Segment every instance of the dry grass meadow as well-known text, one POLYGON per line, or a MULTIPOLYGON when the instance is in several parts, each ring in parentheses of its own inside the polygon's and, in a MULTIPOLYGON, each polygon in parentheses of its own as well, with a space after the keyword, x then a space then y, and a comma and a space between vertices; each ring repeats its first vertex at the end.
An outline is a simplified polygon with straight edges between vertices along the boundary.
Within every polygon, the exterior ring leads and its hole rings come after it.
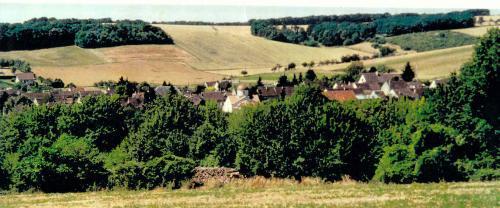
POLYGON ((157 25, 166 30, 174 39, 176 46, 189 53, 196 58, 188 62, 192 67, 199 70, 217 71, 218 70, 241 70, 245 69, 250 70, 264 68, 268 69, 277 64, 285 65, 291 62, 300 63, 328 59, 339 58, 344 55, 348 55, 356 53, 362 55, 371 55, 367 53, 343 47, 323 47, 317 48, 273 41, 251 35, 249 26, 194 26, 172 25, 157 25))
MULTIPOLYGON (((25 51, 0 52, 0 58, 9 58, 22 59, 31 63, 35 73, 46 78, 61 78, 67 83, 73 82, 78 85, 87 86, 102 80, 116 80, 122 76, 134 81, 147 81, 153 83, 160 83, 164 81, 169 81, 175 84, 192 84, 221 79, 225 76, 241 76, 241 71, 246 70, 249 75, 263 74, 272 79, 280 75, 272 76, 270 69, 277 64, 285 65, 291 62, 298 64, 298 71, 306 71, 299 65, 303 62, 316 62, 334 59, 338 60, 341 56, 355 53, 364 56, 371 56, 377 52, 367 42, 347 47, 322 47, 316 48, 267 40, 263 38, 252 36, 248 26, 202 26, 158 25, 169 33, 175 41, 176 45, 135 45, 93 49, 84 49, 74 46, 25 51)), ((411 52, 400 53, 396 56, 365 61, 365 66, 385 64, 400 69, 407 60, 417 65, 417 77, 421 79, 428 79, 447 76, 451 71, 457 71, 464 62, 469 59, 472 52, 472 46, 460 47, 419 53, 411 52)), ((318 67, 314 67, 319 73, 326 74, 339 71, 345 68, 348 64, 338 64, 318 67)), ((488 27, 475 27, 477 28, 461 29, 456 31, 472 35, 479 36, 485 33, 488 27)))
POLYGON ((206 187, 195 189, 182 188, 177 190, 159 189, 148 191, 133 191, 121 190, 78 193, 53 194, 35 193, 0 195, 0 207, 48 207, 52 208, 67 207, 496 207, 500 205, 498 200, 500 187, 500 182, 435 183, 431 184, 413 184, 403 185, 347 182, 325 183, 317 179, 306 178, 302 183, 285 179, 274 179, 255 178, 249 179, 237 180, 225 185, 211 183, 206 187))
POLYGON ((477 27, 461 29, 455 29, 451 31, 453 31, 462 33, 473 36, 477 37, 484 36, 482 35, 486 34, 487 30, 491 28, 496 27, 498 28, 500 26, 480 26, 482 27, 477 27))
MULTIPOLYGON (((366 68, 367 67, 381 65, 386 65, 393 68, 397 71, 401 71, 406 63, 407 61, 411 63, 415 71, 417 79, 421 79, 425 80, 430 79, 441 78, 449 76, 451 72, 457 72, 464 63, 471 59, 473 52, 473 45, 464 46, 437 50, 415 53, 411 53, 404 55, 385 57, 362 61, 366 68)), ((278 80, 276 79, 284 73, 282 71, 272 72, 268 69, 264 69, 257 71, 249 71, 249 76, 241 78, 247 80, 257 80, 258 76, 260 76, 265 80, 278 80)), ((314 68, 317 73, 324 75, 331 75, 337 73, 342 73, 344 70, 350 63, 342 63, 344 64, 325 65, 314 68)), ((217 73, 228 75, 239 75, 239 70, 224 70, 217 73)), ((296 70, 288 71, 287 74, 300 72, 304 73, 306 69, 300 67, 296 70)))

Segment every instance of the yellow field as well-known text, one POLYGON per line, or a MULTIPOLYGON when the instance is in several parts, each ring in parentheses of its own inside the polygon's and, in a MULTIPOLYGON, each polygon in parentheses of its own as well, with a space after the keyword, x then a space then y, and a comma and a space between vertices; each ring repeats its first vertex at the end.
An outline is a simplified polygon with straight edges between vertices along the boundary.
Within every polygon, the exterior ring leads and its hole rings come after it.
POLYGON ((102 80, 117 80, 122 76, 130 80, 139 82, 146 81, 154 83, 161 83, 165 81, 177 84, 186 84, 199 83, 221 79, 221 75, 208 73, 192 69, 186 62, 192 58, 191 55, 171 45, 133 45, 129 46, 124 46, 94 49, 84 49, 74 46, 37 50, 25 51, 0 52, 0 58, 14 58, 26 60, 32 64, 33 71, 38 75, 48 78, 61 78, 67 83, 73 82, 77 85, 88 86, 102 80))
POLYGON ((298 65, 303 62, 337 59, 344 55, 358 54, 362 56, 371 54, 343 47, 325 47, 317 48, 273 41, 251 35, 249 26, 194 26, 172 25, 156 25, 165 29, 174 39, 176 46, 182 49, 196 58, 188 62, 194 69, 211 71, 222 70, 240 70, 247 69, 249 72, 255 69, 269 69, 278 64, 285 65, 293 61, 298 65))
POLYGON ((475 16, 476 27, 477 26, 485 26, 498 25, 500 24, 496 22, 500 19, 500 15, 491 15, 487 16, 475 16), (481 18, 483 19, 483 23, 481 24, 478 23, 479 18, 481 18))
MULTIPOLYGON (((473 52, 473 46, 471 45, 458 47, 431 51, 416 53, 411 53, 404 55, 394 56, 374 59, 363 61, 365 67, 381 65, 387 65, 397 70, 402 70, 408 60, 414 68, 417 79, 432 79, 445 77, 450 75, 450 73, 458 71, 462 65, 470 59, 473 52)), ((344 63, 342 64, 326 65, 317 67, 313 67, 314 70, 323 74, 339 72, 343 71, 350 63, 344 63)), ((240 70, 221 70, 219 71, 211 71, 211 72, 223 74, 229 76, 229 75, 236 76, 240 75, 240 70)), ((247 74, 251 75, 271 73, 271 71, 267 68, 263 68, 261 69, 253 69, 247 74)), ((294 71, 299 72, 306 72, 305 68, 299 67, 294 71)), ((282 70, 274 73, 278 74, 282 74, 282 70)))
MULTIPOLYGON (((308 69, 300 66, 302 62, 316 62, 337 59, 344 55, 357 54, 364 56, 371 56, 378 52, 368 43, 363 43, 347 47, 322 47, 316 48, 267 40, 263 38, 252 36, 248 26, 201 26, 157 25, 166 30, 174 39, 176 45, 146 45, 124 46, 95 49, 84 49, 73 46, 27 51, 0 52, 0 58, 22 59, 31 63, 34 72, 41 76, 48 78, 61 78, 67 83, 72 82, 78 85, 87 86, 102 80, 116 80, 122 76, 134 81, 146 81, 154 83, 169 82, 176 84, 192 84, 221 79, 225 76, 241 76, 241 71, 246 70, 251 75, 266 73, 271 73, 271 68, 277 64, 286 65, 291 62, 297 63, 297 70, 304 71, 308 69)), ((407 60, 417 67, 417 77, 421 79, 427 79, 446 76, 452 71, 457 71, 462 64, 469 59, 472 52, 472 46, 453 48, 420 53, 410 52, 398 53, 398 56, 365 61, 366 66, 384 64, 400 69, 407 60)), ((313 69, 326 73, 343 69, 349 64, 338 64, 317 67, 313 69)), ((483 35, 489 27, 475 27, 456 31, 477 36, 483 35)), ((278 72, 283 71, 282 67, 278 72)))
POLYGON ((236 181, 222 186, 217 184, 210 187, 193 190, 183 188, 179 190, 158 189, 150 191, 107 191, 80 193, 52 194, 35 193, 31 194, 14 194, 0 195, 0 207, 45 207, 49 208, 76 207, 192 207, 498 207, 499 182, 473 182, 451 183, 412 184, 404 185, 348 182, 330 183, 325 183, 315 179, 306 179, 301 183, 285 179, 271 179, 255 178, 236 181))
POLYGON ((346 48, 315 48, 272 41, 252 36, 248 26, 195 26, 159 25, 169 33, 175 41, 176 45, 153 45, 125 46, 95 49, 83 49, 73 46, 27 51, 0 52, 0 58, 9 58, 22 59, 31 63, 34 72, 41 76, 48 78, 61 78, 67 83, 72 82, 78 85, 86 86, 102 80, 116 80, 122 76, 134 81, 146 81, 154 83, 169 81, 175 84, 190 84, 221 79, 223 75, 205 72, 210 70, 245 69, 249 72, 259 68, 268 70, 277 64, 285 65, 291 62, 299 64, 304 61, 321 60, 339 58, 343 55, 354 54, 369 55, 366 53, 346 48))
POLYGON ((462 33, 473 36, 477 37, 484 36, 482 35, 486 34, 487 30, 491 28, 496 27, 498 28, 500 26, 483 26, 481 27, 476 27, 461 29, 455 29, 451 31, 453 31, 462 33))

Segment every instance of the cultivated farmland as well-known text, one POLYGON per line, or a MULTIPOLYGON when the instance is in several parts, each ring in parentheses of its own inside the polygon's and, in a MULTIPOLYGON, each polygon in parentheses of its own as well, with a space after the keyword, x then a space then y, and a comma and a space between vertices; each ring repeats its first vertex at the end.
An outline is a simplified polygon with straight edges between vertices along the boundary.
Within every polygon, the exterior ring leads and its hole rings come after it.
MULTIPOLYGON (((376 53, 367 42, 349 47, 322 47, 316 48, 267 40, 263 38, 252 36, 248 26, 193 26, 171 25, 157 25, 167 31, 173 38, 176 45, 135 45, 93 49, 83 49, 75 46, 71 46, 37 50, 0 52, 0 58, 22 59, 30 62, 35 73, 41 76, 49 78, 61 78, 67 83, 72 82, 78 85, 89 85, 102 80, 116 80, 122 76, 134 81, 147 81, 153 83, 160 83, 164 81, 169 81, 175 84, 190 84, 221 79, 225 76, 241 76, 241 71, 246 70, 249 75, 264 74, 270 74, 271 68, 277 64, 285 65, 291 62, 296 63, 299 71, 307 70, 299 65, 303 62, 316 62, 335 59, 339 60, 342 55, 358 54, 362 56, 371 56, 376 53)), ((461 47, 417 53, 412 52, 408 54, 365 61, 365 65, 387 64, 398 69, 408 60, 417 65, 417 78, 424 79, 447 76, 451 71, 455 71, 472 55, 472 46, 461 47)), ((323 74, 344 69, 349 64, 337 64, 317 67, 313 68, 323 74)), ((478 27, 458 30, 455 31, 477 36, 484 34, 488 27, 478 27)), ((272 75, 266 77, 273 78, 278 76, 272 75)))
POLYGON ((273 41, 251 35, 249 26, 193 26, 171 25, 156 25, 165 29, 173 38, 177 46, 190 54, 196 58, 188 62, 192 67, 199 70, 207 70, 211 71, 224 70, 241 70, 246 69, 250 71, 263 68, 269 69, 276 64, 284 65, 293 62, 298 63, 323 60, 336 58, 337 59, 344 55, 358 54, 362 56, 371 54, 343 47, 325 47, 317 48, 273 41))
POLYGON ((62 79, 67 83, 72 82, 78 85, 82 85, 87 86, 102 80, 116 80, 122 76, 134 81, 146 81, 154 83, 160 83, 165 80, 178 84, 200 83, 201 82, 221 79, 222 75, 212 74, 192 69, 185 61, 192 59, 191 55, 171 45, 133 45, 131 46, 122 46, 106 48, 92 49, 84 49, 74 46, 37 50, 25 51, 0 52, 0 57, 9 58, 14 58, 26 60, 32 64, 34 72, 43 77, 58 78, 62 79))

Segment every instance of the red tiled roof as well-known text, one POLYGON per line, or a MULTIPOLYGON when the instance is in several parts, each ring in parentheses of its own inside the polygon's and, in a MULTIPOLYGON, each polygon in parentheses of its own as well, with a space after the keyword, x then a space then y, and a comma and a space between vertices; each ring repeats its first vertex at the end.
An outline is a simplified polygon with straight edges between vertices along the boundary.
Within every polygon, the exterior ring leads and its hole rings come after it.
POLYGON ((323 93, 327 99, 331 100, 344 101, 351 100, 355 100, 356 98, 356 96, 353 90, 334 90, 332 91, 326 91, 323 93))

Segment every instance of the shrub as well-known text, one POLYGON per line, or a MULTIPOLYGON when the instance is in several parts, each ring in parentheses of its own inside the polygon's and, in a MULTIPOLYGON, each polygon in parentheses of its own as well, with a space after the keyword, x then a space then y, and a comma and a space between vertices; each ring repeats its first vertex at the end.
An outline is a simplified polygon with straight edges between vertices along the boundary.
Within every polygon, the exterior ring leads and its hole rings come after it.
POLYGON ((383 57, 386 56, 393 54, 396 50, 392 48, 383 46, 379 48, 380 55, 383 57))
POLYGON ((100 159, 98 150, 92 145, 91 141, 85 138, 79 138, 66 135, 62 135, 50 147, 41 149, 41 156, 44 161, 39 173, 42 178, 41 185, 41 190, 47 192, 52 192, 85 191, 92 186, 102 187, 106 184, 107 172, 104 170, 103 163, 100 159))
POLYGON ((380 160, 380 162, 374 176, 374 179, 380 181, 384 182, 407 183, 413 182, 415 178, 414 172, 415 156, 411 149, 407 146, 403 145, 396 145, 384 148, 384 154, 380 160))
POLYGON ((183 180, 186 180, 193 176, 194 172, 193 172, 196 165, 193 160, 175 156, 171 155, 167 155, 155 158, 149 161, 144 164, 143 174, 146 180, 145 187, 148 188, 152 188, 160 186, 163 187, 169 184, 172 184, 172 188, 179 188, 183 180))

